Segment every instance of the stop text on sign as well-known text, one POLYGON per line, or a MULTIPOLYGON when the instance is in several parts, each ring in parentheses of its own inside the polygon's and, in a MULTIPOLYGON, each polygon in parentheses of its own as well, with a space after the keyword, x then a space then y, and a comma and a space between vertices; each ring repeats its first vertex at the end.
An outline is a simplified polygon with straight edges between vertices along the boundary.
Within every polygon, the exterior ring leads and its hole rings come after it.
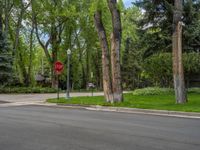
POLYGON ((56 73, 57 74, 61 74, 64 68, 64 64, 63 66, 62 62, 58 61, 56 61, 54 65, 54 69, 56 73))

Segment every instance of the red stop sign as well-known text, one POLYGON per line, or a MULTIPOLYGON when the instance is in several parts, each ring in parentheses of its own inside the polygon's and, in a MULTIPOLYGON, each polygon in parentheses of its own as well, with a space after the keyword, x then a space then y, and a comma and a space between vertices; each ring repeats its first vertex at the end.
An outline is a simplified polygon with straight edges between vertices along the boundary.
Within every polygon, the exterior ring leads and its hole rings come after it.
POLYGON ((58 74, 59 74, 63 71, 64 67, 64 66, 60 61, 56 61, 58 62, 55 62, 54 67, 55 72, 58 74))

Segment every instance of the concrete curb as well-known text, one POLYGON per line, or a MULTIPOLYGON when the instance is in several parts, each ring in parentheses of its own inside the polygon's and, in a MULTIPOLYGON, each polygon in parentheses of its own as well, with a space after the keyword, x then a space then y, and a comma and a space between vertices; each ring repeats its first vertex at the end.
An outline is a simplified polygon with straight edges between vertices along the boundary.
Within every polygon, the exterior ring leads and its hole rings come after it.
POLYGON ((200 120, 200 113, 183 112, 172 111, 162 110, 156 110, 146 109, 130 108, 114 107, 106 107, 108 108, 104 107, 98 106, 94 109, 99 110, 106 111, 123 112, 127 113, 144 114, 154 115, 163 116, 171 116, 175 117, 192 118, 199 118, 200 120))
POLYGON ((142 109, 134 108, 115 107, 102 106, 96 105, 84 105, 60 104, 51 103, 43 102, 34 102, 30 103, 24 102, 19 102, 17 103, 8 103, 2 104, 0 105, 1 107, 18 106, 28 105, 41 106, 53 107, 62 108, 80 109, 82 109, 94 111, 100 111, 111 112, 128 113, 136 114, 151 115, 162 116, 171 117, 188 118, 196 119, 200 119, 200 113, 186 112, 173 111, 161 110, 142 109))
POLYGON ((95 105, 86 106, 82 105, 75 105, 57 104, 44 103, 42 104, 38 104, 41 105, 46 106, 64 108, 81 109, 96 111, 114 112, 128 113, 141 114, 148 115, 165 116, 171 117, 188 118, 193 118, 200 119, 200 113, 186 112, 173 111, 161 110, 142 109, 135 108, 131 108, 115 107, 110 107, 95 105))

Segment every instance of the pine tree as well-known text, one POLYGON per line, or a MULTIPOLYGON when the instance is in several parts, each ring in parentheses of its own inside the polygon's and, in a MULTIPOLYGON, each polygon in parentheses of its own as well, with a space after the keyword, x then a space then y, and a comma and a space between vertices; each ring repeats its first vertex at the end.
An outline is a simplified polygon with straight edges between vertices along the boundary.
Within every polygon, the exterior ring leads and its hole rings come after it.
POLYGON ((125 42, 125 49, 123 53, 122 62, 122 73, 123 87, 126 89, 133 89, 137 87, 138 85, 138 77, 141 72, 141 68, 139 60, 141 59, 141 55, 140 52, 137 51, 137 46, 134 41, 130 38, 127 38, 125 42))
POLYGON ((9 46, 9 44, 2 30, 2 27, 0 30, 0 86, 1 86, 5 85, 9 83, 12 75, 12 57, 11 52, 9 46))
MULTIPOLYGON (((147 57, 156 53, 163 52, 171 52, 172 47, 171 40, 171 35, 174 29, 173 25, 172 27, 173 21, 173 14, 175 9, 174 4, 174 0, 138 0, 134 3, 142 10, 144 10, 143 18, 138 22, 140 28, 141 40, 141 45, 144 45, 145 49, 144 57, 147 57)), ((182 1, 183 8, 181 21, 183 22, 183 43, 182 41, 183 47, 183 51, 186 52, 198 52, 200 47, 199 28, 200 17, 199 13, 200 9, 200 1, 198 0, 186 0, 182 1)))

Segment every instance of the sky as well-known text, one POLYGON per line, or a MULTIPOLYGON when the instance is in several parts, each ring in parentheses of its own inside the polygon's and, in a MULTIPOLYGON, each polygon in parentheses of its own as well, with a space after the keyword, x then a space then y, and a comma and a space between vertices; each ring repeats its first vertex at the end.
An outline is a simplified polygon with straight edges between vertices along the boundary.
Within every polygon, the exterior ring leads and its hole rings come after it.
POLYGON ((129 7, 133 4, 130 4, 136 0, 123 0, 125 7, 129 7))

